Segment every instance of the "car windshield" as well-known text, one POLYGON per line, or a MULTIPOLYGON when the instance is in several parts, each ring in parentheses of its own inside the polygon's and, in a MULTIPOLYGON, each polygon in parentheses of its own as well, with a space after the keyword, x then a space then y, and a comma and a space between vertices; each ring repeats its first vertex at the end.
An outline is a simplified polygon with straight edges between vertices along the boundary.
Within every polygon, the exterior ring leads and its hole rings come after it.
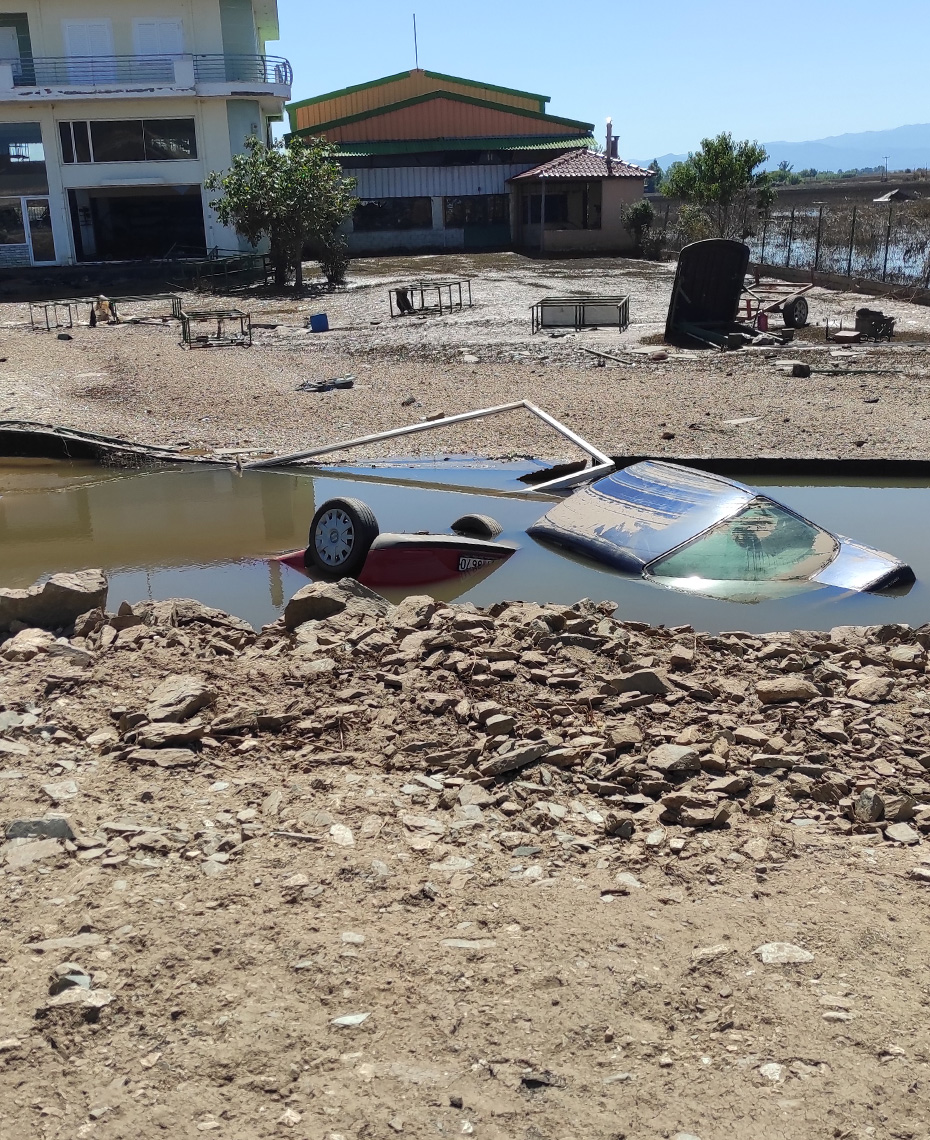
POLYGON ((741 581, 796 581, 808 579, 830 563, 840 547, 832 535, 766 498, 756 497, 741 511, 672 552, 655 559, 646 569, 649 574, 665 579, 699 579, 741 581))

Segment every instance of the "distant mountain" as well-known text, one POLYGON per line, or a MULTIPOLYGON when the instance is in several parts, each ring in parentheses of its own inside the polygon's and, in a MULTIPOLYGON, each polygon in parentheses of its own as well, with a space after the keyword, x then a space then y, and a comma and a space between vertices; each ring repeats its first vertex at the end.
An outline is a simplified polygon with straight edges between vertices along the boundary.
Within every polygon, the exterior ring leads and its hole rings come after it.
MULTIPOLYGON (((770 157, 766 169, 776 169, 780 161, 787 161, 797 170, 813 167, 818 170, 832 171, 881 166, 887 156, 889 171, 930 167, 930 123, 897 127, 893 129, 844 134, 811 141, 796 142, 776 141, 764 143, 770 157)), ((665 154, 657 158, 664 170, 674 162, 686 159, 687 154, 665 154)), ((634 160, 647 165, 652 158, 634 160)))

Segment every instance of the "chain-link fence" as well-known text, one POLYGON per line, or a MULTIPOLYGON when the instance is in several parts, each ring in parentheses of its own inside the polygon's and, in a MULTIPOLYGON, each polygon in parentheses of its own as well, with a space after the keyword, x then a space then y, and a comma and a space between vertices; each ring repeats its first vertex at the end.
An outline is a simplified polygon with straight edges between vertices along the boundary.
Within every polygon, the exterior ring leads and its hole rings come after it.
MULTIPOLYGON (((750 247, 753 262, 924 288, 930 287, 930 201, 908 202, 808 205, 787 209, 782 207, 763 214, 744 208, 738 231, 750 247)), ((656 226, 664 227, 666 248, 677 249, 700 236, 687 233, 677 203, 671 202, 656 207, 656 226)))

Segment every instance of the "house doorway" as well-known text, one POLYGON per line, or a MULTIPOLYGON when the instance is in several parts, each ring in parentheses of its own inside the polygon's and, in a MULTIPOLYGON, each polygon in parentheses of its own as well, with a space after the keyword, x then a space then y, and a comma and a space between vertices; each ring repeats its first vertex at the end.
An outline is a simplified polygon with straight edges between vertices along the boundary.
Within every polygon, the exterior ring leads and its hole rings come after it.
POLYGON ((170 187, 123 187, 110 189, 96 188, 68 191, 76 257, 80 261, 122 261, 206 255, 206 241, 202 195, 199 186, 174 186, 170 187))
POLYGON ((55 264, 57 259, 48 198, 23 197, 18 198, 0 197, 0 264, 35 265, 55 264))

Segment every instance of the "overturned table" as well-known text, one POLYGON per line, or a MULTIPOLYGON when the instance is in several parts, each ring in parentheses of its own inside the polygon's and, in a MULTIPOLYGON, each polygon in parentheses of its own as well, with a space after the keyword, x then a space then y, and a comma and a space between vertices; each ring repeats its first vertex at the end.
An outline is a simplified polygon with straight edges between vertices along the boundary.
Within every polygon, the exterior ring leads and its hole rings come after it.
POLYGON ((407 315, 424 314, 434 312, 441 315, 473 304, 470 279, 445 278, 432 280, 418 280, 389 289, 389 304, 392 318, 407 315))

